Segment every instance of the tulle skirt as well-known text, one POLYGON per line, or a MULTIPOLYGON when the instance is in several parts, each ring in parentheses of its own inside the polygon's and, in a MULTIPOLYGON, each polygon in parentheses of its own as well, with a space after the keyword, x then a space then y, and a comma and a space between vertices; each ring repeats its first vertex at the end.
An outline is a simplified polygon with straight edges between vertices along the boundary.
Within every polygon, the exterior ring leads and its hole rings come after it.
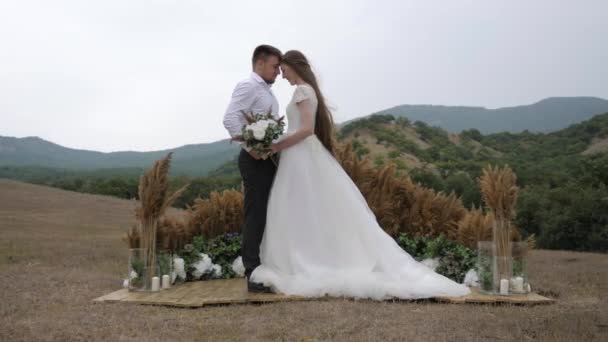
POLYGON ((406 252, 387 234, 383 231, 359 190, 337 161, 324 147, 316 136, 312 135, 299 143, 281 152, 279 164, 269 199, 266 226, 260 248, 261 265, 256 268, 251 276, 251 280, 263 283, 281 293, 311 297, 331 296, 338 297, 369 298, 379 300, 397 297, 403 299, 426 298, 436 296, 461 296, 470 293, 468 287, 450 280, 418 262, 406 252))

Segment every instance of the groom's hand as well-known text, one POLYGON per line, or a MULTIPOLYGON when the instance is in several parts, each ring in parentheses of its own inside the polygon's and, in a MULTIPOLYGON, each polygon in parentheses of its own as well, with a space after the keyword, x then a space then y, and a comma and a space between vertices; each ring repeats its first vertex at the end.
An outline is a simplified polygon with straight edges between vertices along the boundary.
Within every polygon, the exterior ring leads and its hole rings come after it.
POLYGON ((247 152, 256 160, 263 159, 263 156, 257 153, 253 150, 251 150, 247 152))

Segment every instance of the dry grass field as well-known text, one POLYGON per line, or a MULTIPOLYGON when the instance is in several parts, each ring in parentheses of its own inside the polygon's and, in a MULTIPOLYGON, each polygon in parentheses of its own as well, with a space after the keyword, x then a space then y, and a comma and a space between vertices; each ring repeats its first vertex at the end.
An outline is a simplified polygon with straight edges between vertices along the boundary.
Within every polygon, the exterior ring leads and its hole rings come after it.
POLYGON ((430 301, 402 302, 380 302, 342 299, 250 305, 233 305, 188 309, 122 304, 93 304, 92 299, 120 288, 126 269, 126 247, 120 238, 133 221, 133 203, 115 198, 74 193, 61 190, 0 179, 0 316, 0 341, 70 341, 74 340, 141 341, 325 341, 394 340, 419 341, 608 341, 608 255, 603 254, 537 250, 532 252, 530 260, 531 283, 535 292, 557 299, 557 304, 541 306, 443 304, 430 301))

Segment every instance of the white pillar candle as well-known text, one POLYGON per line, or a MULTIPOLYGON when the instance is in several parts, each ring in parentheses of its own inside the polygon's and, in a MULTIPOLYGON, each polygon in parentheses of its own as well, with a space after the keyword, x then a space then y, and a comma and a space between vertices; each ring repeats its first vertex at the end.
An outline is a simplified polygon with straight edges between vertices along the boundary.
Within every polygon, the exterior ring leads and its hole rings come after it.
POLYGON ((509 291, 509 280, 507 279, 501 279, 500 282, 500 294, 503 295, 508 295, 509 291))
POLYGON ((162 278, 162 288, 165 289, 169 289, 171 284, 170 283, 170 276, 168 275, 163 275, 162 278))
POLYGON ((152 278, 152 286, 151 290, 154 291, 159 291, 160 289, 160 278, 155 276, 155 277, 152 278))
POLYGON ((518 276, 513 279, 513 290, 516 292, 524 293, 524 288, 523 277, 518 276))

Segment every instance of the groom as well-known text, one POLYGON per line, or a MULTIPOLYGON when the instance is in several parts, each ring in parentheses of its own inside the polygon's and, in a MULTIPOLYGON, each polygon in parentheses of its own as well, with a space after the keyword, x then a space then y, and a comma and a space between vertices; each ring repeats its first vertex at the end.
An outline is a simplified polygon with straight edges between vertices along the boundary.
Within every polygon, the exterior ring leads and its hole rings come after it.
MULTIPOLYGON (((276 170, 276 166, 270 158, 259 155, 242 143, 238 161, 238 165, 244 184, 244 225, 242 229, 243 236, 241 253, 249 292, 271 292, 270 288, 260 283, 255 283, 249 280, 251 273, 260 263, 259 249, 266 223, 266 213, 269 194, 276 170)), ((279 74, 281 52, 277 48, 267 45, 259 45, 254 51, 252 59, 252 66, 253 70, 250 77, 238 83, 233 91, 231 100, 223 119, 223 124, 233 139, 238 140, 241 136, 243 126, 247 124, 244 113, 268 113, 269 109, 277 120, 279 111, 278 102, 270 88, 279 74)))

